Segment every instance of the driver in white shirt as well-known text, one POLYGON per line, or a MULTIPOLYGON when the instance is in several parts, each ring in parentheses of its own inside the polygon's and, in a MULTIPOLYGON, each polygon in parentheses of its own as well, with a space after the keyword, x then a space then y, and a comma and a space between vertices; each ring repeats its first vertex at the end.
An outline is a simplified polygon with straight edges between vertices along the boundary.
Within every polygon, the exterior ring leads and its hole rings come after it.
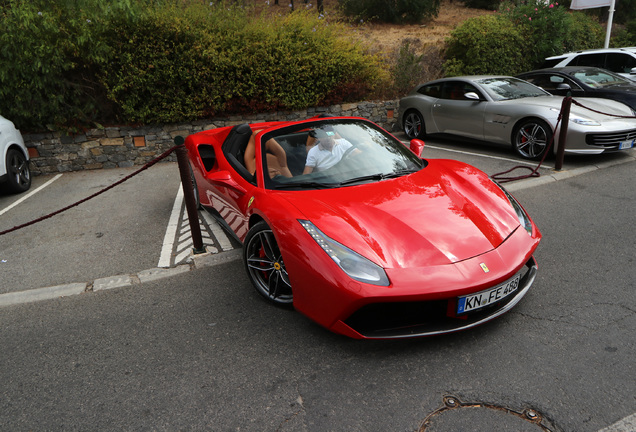
POLYGON ((344 138, 338 138, 333 130, 328 130, 316 129, 310 134, 317 139, 318 144, 312 147, 307 154, 306 164, 303 173, 304 174, 325 170, 333 166, 340 161, 345 152, 353 145, 344 138))

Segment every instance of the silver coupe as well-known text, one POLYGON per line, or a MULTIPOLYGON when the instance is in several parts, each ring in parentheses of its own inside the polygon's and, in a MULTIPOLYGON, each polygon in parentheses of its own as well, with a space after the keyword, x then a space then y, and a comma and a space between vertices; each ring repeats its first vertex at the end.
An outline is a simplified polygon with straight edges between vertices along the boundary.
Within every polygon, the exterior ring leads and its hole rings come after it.
MULTIPOLYGON (((564 97, 555 96, 523 80, 506 76, 464 76, 437 80, 417 86, 411 93, 400 100, 399 109, 399 122, 408 138, 423 138, 428 134, 447 134, 496 143, 511 144, 516 153, 525 159, 540 159, 556 136, 552 149, 556 152, 560 128, 555 130, 564 97)), ((636 119, 634 110, 622 103, 605 99, 575 98, 584 108, 572 103, 569 119, 565 149, 566 153, 595 154, 632 148, 636 139, 636 119)))

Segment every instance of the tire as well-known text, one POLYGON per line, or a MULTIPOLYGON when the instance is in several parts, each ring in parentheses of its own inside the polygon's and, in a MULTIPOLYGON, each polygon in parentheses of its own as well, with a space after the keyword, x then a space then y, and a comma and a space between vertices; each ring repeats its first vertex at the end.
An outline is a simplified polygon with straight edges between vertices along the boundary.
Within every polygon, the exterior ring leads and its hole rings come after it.
POLYGON ((7 190, 12 193, 19 193, 27 191, 31 185, 31 176, 29 163, 25 156, 21 151, 14 149, 9 149, 6 158, 6 166, 8 182, 7 186, 7 190))
POLYGON ((409 139, 421 139, 425 138, 426 132, 424 120, 422 116, 418 111, 414 110, 410 110, 405 113, 403 120, 403 130, 409 139))
POLYGON ((541 159, 552 141, 553 133, 549 125, 545 122, 539 119, 528 119, 519 124, 514 131, 512 141, 512 145, 515 152, 524 159, 535 160, 541 159))
POLYGON ((271 228, 263 220, 251 228, 246 237, 243 250, 244 263, 249 277, 257 292, 274 304, 288 306, 293 303, 292 289, 282 256, 271 228))

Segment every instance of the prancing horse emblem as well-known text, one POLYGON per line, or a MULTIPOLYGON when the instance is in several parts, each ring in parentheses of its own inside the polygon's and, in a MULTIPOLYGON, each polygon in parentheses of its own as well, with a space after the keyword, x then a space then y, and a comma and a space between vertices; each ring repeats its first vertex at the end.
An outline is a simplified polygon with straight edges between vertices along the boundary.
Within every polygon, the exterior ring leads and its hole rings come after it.
POLYGON ((480 265, 482 269, 485 272, 483 273, 488 273, 490 271, 486 264, 485 263, 481 263, 480 265))

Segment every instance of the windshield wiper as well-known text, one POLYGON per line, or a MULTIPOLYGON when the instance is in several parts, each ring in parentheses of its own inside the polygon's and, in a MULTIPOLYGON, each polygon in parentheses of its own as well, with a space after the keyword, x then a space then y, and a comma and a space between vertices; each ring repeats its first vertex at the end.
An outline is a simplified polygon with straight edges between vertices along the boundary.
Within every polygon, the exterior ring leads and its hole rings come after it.
POLYGON ((399 177, 418 171, 415 169, 405 169, 387 173, 378 173, 370 175, 358 177, 346 180, 339 183, 340 186, 361 182, 367 181, 378 180, 382 180, 399 177))
POLYGON ((307 181, 305 182, 300 182, 280 183, 274 186, 275 189, 286 189, 302 187, 325 188, 332 188, 340 186, 338 183, 324 183, 312 181, 307 181))

